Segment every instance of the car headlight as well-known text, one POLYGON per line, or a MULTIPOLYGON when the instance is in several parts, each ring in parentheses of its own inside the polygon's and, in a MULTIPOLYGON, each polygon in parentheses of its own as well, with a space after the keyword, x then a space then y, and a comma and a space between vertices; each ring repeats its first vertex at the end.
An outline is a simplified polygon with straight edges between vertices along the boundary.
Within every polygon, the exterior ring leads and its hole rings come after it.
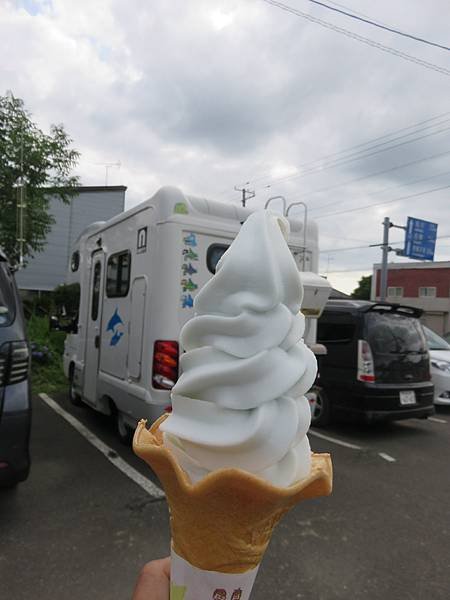
POLYGON ((449 372, 450 372, 450 362, 441 360, 437 360, 433 359, 432 361, 431 359, 431 365, 436 368, 442 371, 449 372))

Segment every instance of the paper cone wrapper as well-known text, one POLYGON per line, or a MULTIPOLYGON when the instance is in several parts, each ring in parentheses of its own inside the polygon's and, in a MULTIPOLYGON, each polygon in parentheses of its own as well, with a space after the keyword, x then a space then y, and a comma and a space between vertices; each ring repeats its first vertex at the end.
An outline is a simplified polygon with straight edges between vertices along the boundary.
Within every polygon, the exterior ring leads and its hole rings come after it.
POLYGON ((210 473, 193 485, 187 474, 182 470, 173 454, 163 444, 163 437, 159 427, 167 415, 163 415, 147 430, 145 420, 141 420, 137 427, 133 441, 133 448, 136 454, 146 461, 157 475, 163 486, 169 504, 173 552, 197 569, 229 574, 242 574, 257 568, 269 542, 273 529, 283 515, 298 502, 330 494, 332 487, 332 466, 329 454, 313 454, 311 472, 308 478, 286 488, 277 487, 257 476, 236 468, 221 469, 210 473))

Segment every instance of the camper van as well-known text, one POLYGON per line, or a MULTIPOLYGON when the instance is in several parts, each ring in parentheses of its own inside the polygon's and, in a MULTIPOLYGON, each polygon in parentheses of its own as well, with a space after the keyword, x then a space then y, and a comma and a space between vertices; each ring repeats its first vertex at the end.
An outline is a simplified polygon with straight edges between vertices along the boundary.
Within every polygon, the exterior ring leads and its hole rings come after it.
MULTIPOLYGON (((252 211, 234 204, 225 204, 186 195, 176 188, 164 187, 150 199, 106 222, 93 223, 81 234, 72 249, 67 283, 80 283, 80 303, 76 332, 67 336, 64 358, 65 373, 70 382, 70 396, 73 403, 84 402, 99 411, 115 418, 119 437, 126 441, 140 418, 153 420, 170 408, 170 390, 178 379, 180 349, 178 341, 181 328, 192 315, 195 295, 215 272, 216 264, 236 236, 241 225, 252 211)), ((303 279, 305 291, 302 309, 307 319, 305 340, 312 347, 315 342, 317 321, 328 298, 330 287, 326 280, 318 276, 318 235, 316 225, 310 221, 305 232, 301 220, 289 218, 291 229, 289 244, 303 279)))

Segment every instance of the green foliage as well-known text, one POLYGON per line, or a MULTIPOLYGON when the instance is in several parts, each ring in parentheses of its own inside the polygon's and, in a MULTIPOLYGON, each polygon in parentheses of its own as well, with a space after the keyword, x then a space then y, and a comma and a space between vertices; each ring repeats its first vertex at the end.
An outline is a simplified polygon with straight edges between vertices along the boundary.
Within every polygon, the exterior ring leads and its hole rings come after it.
POLYGON ((46 347, 50 353, 50 357, 48 361, 44 363, 40 363, 32 359, 31 377, 33 393, 49 393, 58 391, 67 388, 67 380, 63 371, 63 363, 64 341, 66 336, 65 332, 49 330, 49 318, 47 317, 32 315, 27 322, 27 330, 30 343, 34 343, 40 348, 46 347))
POLYGON ((80 286, 77 282, 69 285, 63 284, 56 287, 53 293, 53 299, 57 314, 62 314, 64 308, 68 316, 76 314, 78 311, 80 300, 80 286))
POLYGON ((54 223, 54 219, 49 213, 49 197, 54 195, 67 204, 75 192, 80 180, 71 174, 78 161, 79 153, 75 150, 70 148, 72 141, 64 129, 63 125, 51 125, 50 135, 43 133, 31 119, 30 113, 25 110, 23 101, 9 93, 0 97, 0 210, 2 216, 0 222, 0 245, 13 263, 17 263, 19 257, 17 215, 17 208, 23 190, 25 208, 24 213, 24 256, 32 256, 44 248, 46 236, 54 223))
POLYGON ((364 276, 359 280, 358 287, 352 292, 351 297, 355 299, 365 300, 369 300, 371 291, 372 275, 364 276))

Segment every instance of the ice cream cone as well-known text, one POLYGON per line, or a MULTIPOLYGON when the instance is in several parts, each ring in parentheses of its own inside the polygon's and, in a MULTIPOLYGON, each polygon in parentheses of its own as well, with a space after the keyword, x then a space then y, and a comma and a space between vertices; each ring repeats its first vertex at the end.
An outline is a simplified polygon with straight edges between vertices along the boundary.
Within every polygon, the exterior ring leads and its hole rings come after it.
POLYGON ((134 436, 133 447, 135 453, 148 463, 160 479, 166 493, 170 511, 173 551, 189 563, 202 570, 235 574, 244 573, 256 567, 260 562, 268 544, 274 527, 287 511, 300 501, 331 494, 332 485, 332 468, 329 454, 313 454, 311 473, 307 478, 286 488, 276 487, 261 478, 236 468, 227 468, 211 472, 200 481, 192 485, 187 474, 181 469, 172 453, 163 444, 163 438, 159 426, 167 416, 162 416, 147 431, 145 419, 139 422, 134 436))

